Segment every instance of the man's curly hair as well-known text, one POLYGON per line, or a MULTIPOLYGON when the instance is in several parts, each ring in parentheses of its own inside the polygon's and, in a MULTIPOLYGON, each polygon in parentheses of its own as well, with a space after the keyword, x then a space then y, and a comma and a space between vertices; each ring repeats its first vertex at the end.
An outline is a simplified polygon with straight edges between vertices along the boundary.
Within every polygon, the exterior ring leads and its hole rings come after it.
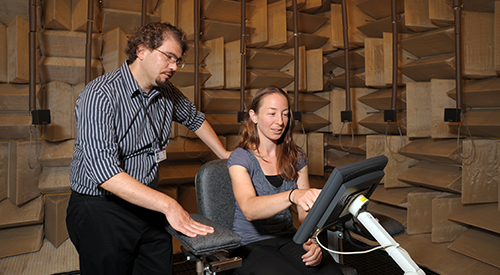
POLYGON ((159 48, 163 43, 167 39, 174 39, 181 45, 183 56, 188 48, 187 34, 180 29, 168 23, 153 22, 143 26, 136 31, 132 36, 130 36, 127 42, 127 48, 125 52, 127 55, 130 63, 134 61, 137 57, 136 51, 139 45, 143 45, 149 49, 152 50, 159 48))

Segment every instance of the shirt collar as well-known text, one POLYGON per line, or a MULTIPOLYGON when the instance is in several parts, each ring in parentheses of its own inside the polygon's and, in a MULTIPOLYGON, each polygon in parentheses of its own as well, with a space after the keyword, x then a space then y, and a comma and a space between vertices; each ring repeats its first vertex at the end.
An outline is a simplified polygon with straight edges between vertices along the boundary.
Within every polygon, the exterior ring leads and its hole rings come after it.
POLYGON ((137 82, 133 76, 128 65, 129 65, 128 58, 122 65, 119 70, 120 70, 120 72, 123 77, 123 83, 126 91, 129 96, 132 97, 138 90, 140 91, 141 89, 137 82))
MULTIPOLYGON (((129 65, 128 58, 122 65, 120 68, 120 71, 123 77, 124 85, 126 90, 130 97, 132 97, 138 92, 144 95, 145 93, 140 87, 132 74, 128 65, 129 65)), ((146 95, 152 98, 160 94, 158 87, 153 87, 149 93, 146 95)))

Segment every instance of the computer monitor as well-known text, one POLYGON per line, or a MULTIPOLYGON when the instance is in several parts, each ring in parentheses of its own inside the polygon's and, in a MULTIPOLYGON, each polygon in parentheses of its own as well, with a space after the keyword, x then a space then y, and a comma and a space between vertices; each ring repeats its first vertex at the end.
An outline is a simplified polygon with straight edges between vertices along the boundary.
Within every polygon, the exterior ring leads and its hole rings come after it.
POLYGON ((373 192, 385 173, 383 171, 388 161, 387 157, 382 155, 348 164, 335 168, 329 177, 316 201, 303 222, 294 236, 293 240, 298 244, 302 244, 314 234, 317 229, 323 229, 350 219, 353 216, 348 212, 347 207, 351 201, 356 195, 361 194, 368 198, 373 192))

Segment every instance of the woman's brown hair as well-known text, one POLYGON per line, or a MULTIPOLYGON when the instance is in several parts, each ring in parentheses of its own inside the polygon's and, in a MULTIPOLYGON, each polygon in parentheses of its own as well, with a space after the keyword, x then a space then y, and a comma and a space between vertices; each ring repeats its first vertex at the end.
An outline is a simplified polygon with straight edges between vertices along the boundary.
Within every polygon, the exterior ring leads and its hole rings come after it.
MULTIPOLYGON (((297 166, 298 160, 301 155, 305 155, 304 151, 294 143, 292 134, 295 123, 294 122, 293 114, 290 109, 290 103, 288 95, 281 89, 275 86, 269 86, 260 89, 257 91, 252 100, 249 110, 254 110, 255 113, 259 113, 259 110, 262 105, 262 100, 268 95, 276 93, 283 95, 287 99, 289 114, 285 130, 280 138, 277 142, 277 168, 279 176, 286 180, 296 180, 298 176, 297 166)), ((248 150, 258 150, 260 143, 257 127, 250 118, 249 112, 246 112, 242 124, 241 138, 238 147, 248 150)))

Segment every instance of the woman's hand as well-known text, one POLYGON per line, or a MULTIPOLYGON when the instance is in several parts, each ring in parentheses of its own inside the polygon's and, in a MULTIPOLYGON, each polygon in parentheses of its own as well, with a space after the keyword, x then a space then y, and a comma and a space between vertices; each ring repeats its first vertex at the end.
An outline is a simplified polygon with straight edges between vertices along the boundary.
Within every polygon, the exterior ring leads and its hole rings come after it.
POLYGON ((291 201, 295 203, 296 205, 301 207, 304 211, 308 212, 312 207, 314 203, 319 195, 321 191, 321 189, 317 189, 313 188, 314 189, 297 189, 293 190, 293 192, 290 197, 291 201))
POLYGON ((302 259, 306 266, 315 266, 321 263, 322 259, 322 251, 318 244, 310 239, 305 243, 303 244, 303 248, 306 252, 303 256, 302 254, 302 259))

